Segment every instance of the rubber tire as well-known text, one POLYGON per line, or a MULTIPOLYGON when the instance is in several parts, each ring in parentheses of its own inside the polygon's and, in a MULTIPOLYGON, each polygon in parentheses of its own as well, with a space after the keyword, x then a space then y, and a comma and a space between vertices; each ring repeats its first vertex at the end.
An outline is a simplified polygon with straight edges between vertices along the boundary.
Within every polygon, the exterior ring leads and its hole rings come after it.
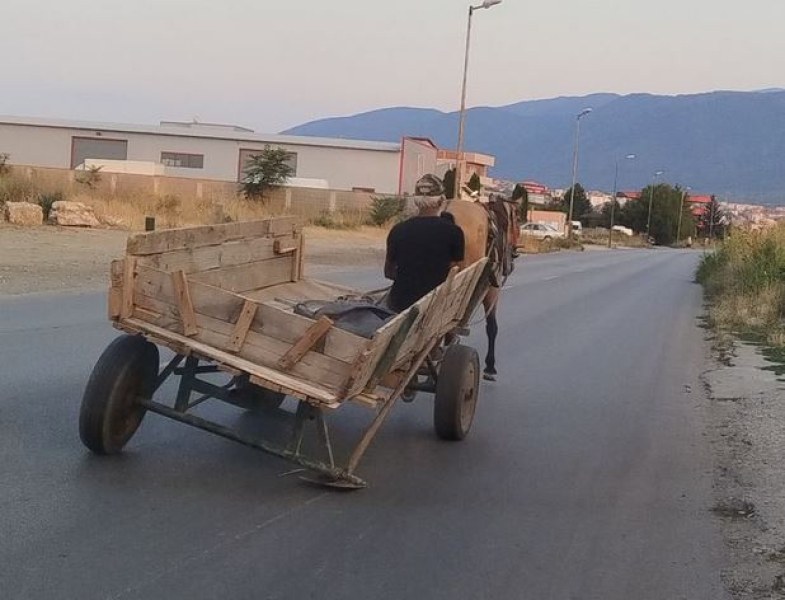
POLYGON ((461 345, 451 345, 446 351, 439 368, 434 405, 434 424, 436 435, 442 440, 458 441, 463 440, 469 432, 474 417, 479 390, 480 364, 479 355, 474 348, 461 345))
POLYGON ((152 398, 159 367, 159 354, 157 346, 147 341, 141 336, 124 335, 115 339, 102 353, 92 372, 83 395, 79 419, 79 433, 82 443, 93 452, 99 454, 115 454, 120 452, 137 430, 147 410, 136 402, 137 397, 152 398))
POLYGON ((246 381, 231 390, 230 394, 233 398, 228 402, 235 406, 251 411, 258 411, 273 410, 279 408, 287 396, 280 392, 273 391, 246 381))

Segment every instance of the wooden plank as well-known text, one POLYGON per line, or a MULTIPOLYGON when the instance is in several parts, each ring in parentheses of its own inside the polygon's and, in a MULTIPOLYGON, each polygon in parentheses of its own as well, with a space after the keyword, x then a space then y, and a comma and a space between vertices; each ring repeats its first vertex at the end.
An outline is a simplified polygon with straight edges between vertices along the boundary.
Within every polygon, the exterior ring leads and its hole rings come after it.
POLYGON ((322 316, 319 320, 314 323, 308 330, 279 360, 277 364, 282 369, 288 371, 303 358, 305 354, 313 348, 316 343, 324 337, 333 326, 333 321, 326 316, 322 316))
POLYGON ((295 217, 280 217, 265 220, 231 223, 157 231, 133 235, 129 237, 127 244, 127 253, 134 255, 147 255, 183 249, 217 245, 230 241, 262 237, 275 237, 294 233, 299 230, 299 220, 295 217))
POLYGON ((278 385, 296 395, 306 396, 314 400, 327 403, 334 403, 337 399, 331 390, 317 384, 311 384, 292 376, 280 373, 272 369, 261 366, 211 346, 156 326, 134 319, 130 319, 127 324, 139 331, 152 336, 176 347, 187 348, 204 357, 249 374, 263 385, 267 384, 271 386, 278 385))
POLYGON ((123 284, 125 269, 125 259, 120 259, 118 260, 112 260, 110 264, 110 285, 114 288, 121 288, 123 284))
POLYGON ((108 297, 107 304, 108 316, 110 320, 116 320, 121 316, 123 300, 122 288, 118 287, 110 287, 108 291, 108 297))
POLYGON ((290 246, 294 248, 299 238, 292 236, 280 238, 269 238, 265 237, 226 242, 219 245, 182 249, 139 257, 138 264, 166 271, 182 270, 189 274, 265 260, 279 257, 280 253, 275 252, 276 245, 290 246))
MULTIPOLYGON (((288 374, 338 390, 345 387, 351 368, 349 363, 312 351, 306 354, 292 369, 288 374)), ((291 345, 262 334, 249 330, 242 348, 235 354, 249 361, 279 371, 277 362, 290 349, 291 345)), ((153 325, 180 334, 180 320, 175 307, 169 306, 153 299, 138 296, 134 316, 153 325), (158 313, 157 318, 149 318, 148 315, 158 313), (138 312, 137 308, 142 308, 146 313, 138 312)), ((234 331, 234 325, 196 313, 196 317, 199 333, 191 339, 223 349, 234 331)))
POLYGON ((193 274, 189 279, 238 293, 255 290, 290 281, 291 277, 291 267, 292 257, 287 256, 244 264, 236 266, 201 272, 193 274))
POLYGON ((135 257, 127 256, 123 263, 123 269, 122 300, 120 312, 120 317, 125 318, 130 317, 133 310, 133 301, 135 277, 136 261, 135 257))
POLYGON ((304 249, 304 237, 300 236, 292 263, 292 267, 291 282, 297 282, 302 278, 304 249))
POLYGON ((366 389, 368 381, 375 371, 377 366, 388 346, 390 341, 406 320, 404 312, 377 332, 352 366, 350 378, 347 382, 345 396, 352 397, 366 389))
POLYGON ((295 253, 298 249, 298 244, 297 246, 293 236, 288 236, 285 238, 278 238, 274 240, 274 253, 277 255, 295 253))
POLYGON ((269 231, 269 235, 277 237, 292 234, 300 230, 301 226, 300 220, 298 217, 290 216, 280 217, 270 220, 269 231))
MULTIPOLYGON (((259 305, 251 330, 274 338, 290 345, 302 337, 313 323, 311 319, 292 313, 290 308, 275 302, 264 302, 259 305)), ((196 312, 229 324, 237 321, 246 298, 212 286, 193 281, 189 277, 189 285, 192 301, 196 312)), ((176 307, 174 291, 171 278, 168 274, 146 267, 139 267, 135 292, 139 296, 155 299, 176 307)), ((327 335, 321 352, 327 356, 349 363, 353 363, 369 342, 367 339, 337 328, 332 328, 327 335)), ((255 300, 254 296, 249 296, 250 300, 255 300)))
POLYGON ((191 297, 187 277, 183 271, 179 270, 171 274, 175 295, 175 299, 182 323, 184 336, 191 337, 198 333, 194 308, 191 297))
POLYGON ((225 348, 231 352, 236 352, 240 351, 245 341, 251 325, 257 312, 258 304, 250 300, 246 300, 240 315, 235 325, 235 328, 225 348))

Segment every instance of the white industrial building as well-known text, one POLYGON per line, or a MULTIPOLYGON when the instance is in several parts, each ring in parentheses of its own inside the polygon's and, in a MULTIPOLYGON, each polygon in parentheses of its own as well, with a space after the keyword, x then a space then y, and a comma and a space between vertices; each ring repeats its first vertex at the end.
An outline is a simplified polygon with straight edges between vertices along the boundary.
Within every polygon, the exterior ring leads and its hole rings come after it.
POLYGON ((337 190, 358 190, 385 194, 412 193, 415 181, 422 175, 436 170, 437 148, 429 139, 406 137, 399 143, 263 134, 238 126, 180 122, 162 122, 157 126, 118 124, 0 116, 0 153, 9 153, 11 165, 67 169, 83 168, 89 164, 102 165, 104 172, 119 172, 233 182, 240 181, 246 160, 267 146, 285 149, 291 154, 291 164, 295 170, 292 182, 297 185, 331 188, 337 190))

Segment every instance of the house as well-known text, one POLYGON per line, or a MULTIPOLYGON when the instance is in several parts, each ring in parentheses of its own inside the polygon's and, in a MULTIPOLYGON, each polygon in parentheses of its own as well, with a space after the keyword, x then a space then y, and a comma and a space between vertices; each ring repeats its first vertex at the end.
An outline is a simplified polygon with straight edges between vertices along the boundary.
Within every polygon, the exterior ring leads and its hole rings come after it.
POLYGON ((527 190, 529 204, 535 206, 542 206, 550 204, 553 200, 554 197, 550 189, 545 185, 538 182, 528 180, 530 181, 524 181, 519 184, 527 190))
POLYGON ((642 191, 621 191, 617 193, 617 201, 621 207, 629 201, 632 200, 640 200, 642 197, 642 191))
MULTIPOLYGON (((489 171, 495 164, 495 157, 490 155, 474 152, 462 152, 462 161, 463 165, 462 172, 463 185, 466 185, 474 174, 477 174, 480 179, 481 184, 485 187, 490 187, 494 185, 494 181, 489 175, 489 171)), ((436 174, 443 177, 447 170, 455 168, 457 162, 458 152, 450 150, 439 150, 437 158, 437 162, 438 166, 436 174)))
POLYGON ((250 158, 269 147, 287 150, 294 180, 301 184, 340 190, 360 190, 373 193, 394 194, 411 192, 419 175, 436 169, 438 148, 428 139, 405 137, 400 143, 255 133, 252 129, 232 125, 192 122, 163 121, 158 125, 141 125, 76 121, 52 119, 0 116, 0 153, 9 153, 9 164, 31 167, 66 169, 81 169, 90 164, 101 166, 103 171, 230 182, 240 181, 250 158))

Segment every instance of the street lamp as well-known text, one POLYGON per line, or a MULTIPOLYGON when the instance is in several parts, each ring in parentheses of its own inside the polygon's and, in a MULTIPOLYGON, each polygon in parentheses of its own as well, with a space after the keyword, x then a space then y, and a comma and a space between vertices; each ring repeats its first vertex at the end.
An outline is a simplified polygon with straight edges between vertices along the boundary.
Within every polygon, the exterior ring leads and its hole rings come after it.
POLYGON ((456 163, 455 183, 454 188, 454 196, 457 200, 460 196, 462 173, 461 163, 464 143, 464 136, 466 104, 467 76, 468 72, 471 31, 473 13, 477 10, 490 8, 501 3, 503 0, 485 0, 482 4, 475 6, 470 5, 468 11, 468 19, 465 49, 465 53, 459 123, 456 163))
POLYGON ((679 214, 678 218, 677 231, 677 235, 676 244, 678 245, 680 241, 680 236, 683 214, 683 208, 686 197, 691 189, 691 187, 686 187, 682 192, 680 203, 679 214))
MULTIPOLYGON (((612 199, 611 204, 610 224, 609 231, 608 247, 612 249, 612 238, 614 222, 615 207, 618 189, 617 190, 619 167, 619 159, 617 156, 615 163, 615 170, 612 199)), ((629 154, 624 157, 627 160, 634 160, 637 156, 634 154, 629 154)))
POLYGON ((652 207, 654 189, 656 178, 663 174, 665 171, 660 170, 655 172, 652 178, 652 183, 650 187, 649 203, 648 208, 647 226, 646 230, 647 238, 651 237, 650 236, 650 230, 652 207))
POLYGON ((568 226, 568 239, 572 240, 573 236, 572 222, 574 201, 575 188, 577 180, 578 154, 580 124, 580 120, 592 112, 592 108, 586 108, 576 115, 576 120, 575 139, 573 161, 572 184, 570 194, 570 199, 567 226, 568 226))

